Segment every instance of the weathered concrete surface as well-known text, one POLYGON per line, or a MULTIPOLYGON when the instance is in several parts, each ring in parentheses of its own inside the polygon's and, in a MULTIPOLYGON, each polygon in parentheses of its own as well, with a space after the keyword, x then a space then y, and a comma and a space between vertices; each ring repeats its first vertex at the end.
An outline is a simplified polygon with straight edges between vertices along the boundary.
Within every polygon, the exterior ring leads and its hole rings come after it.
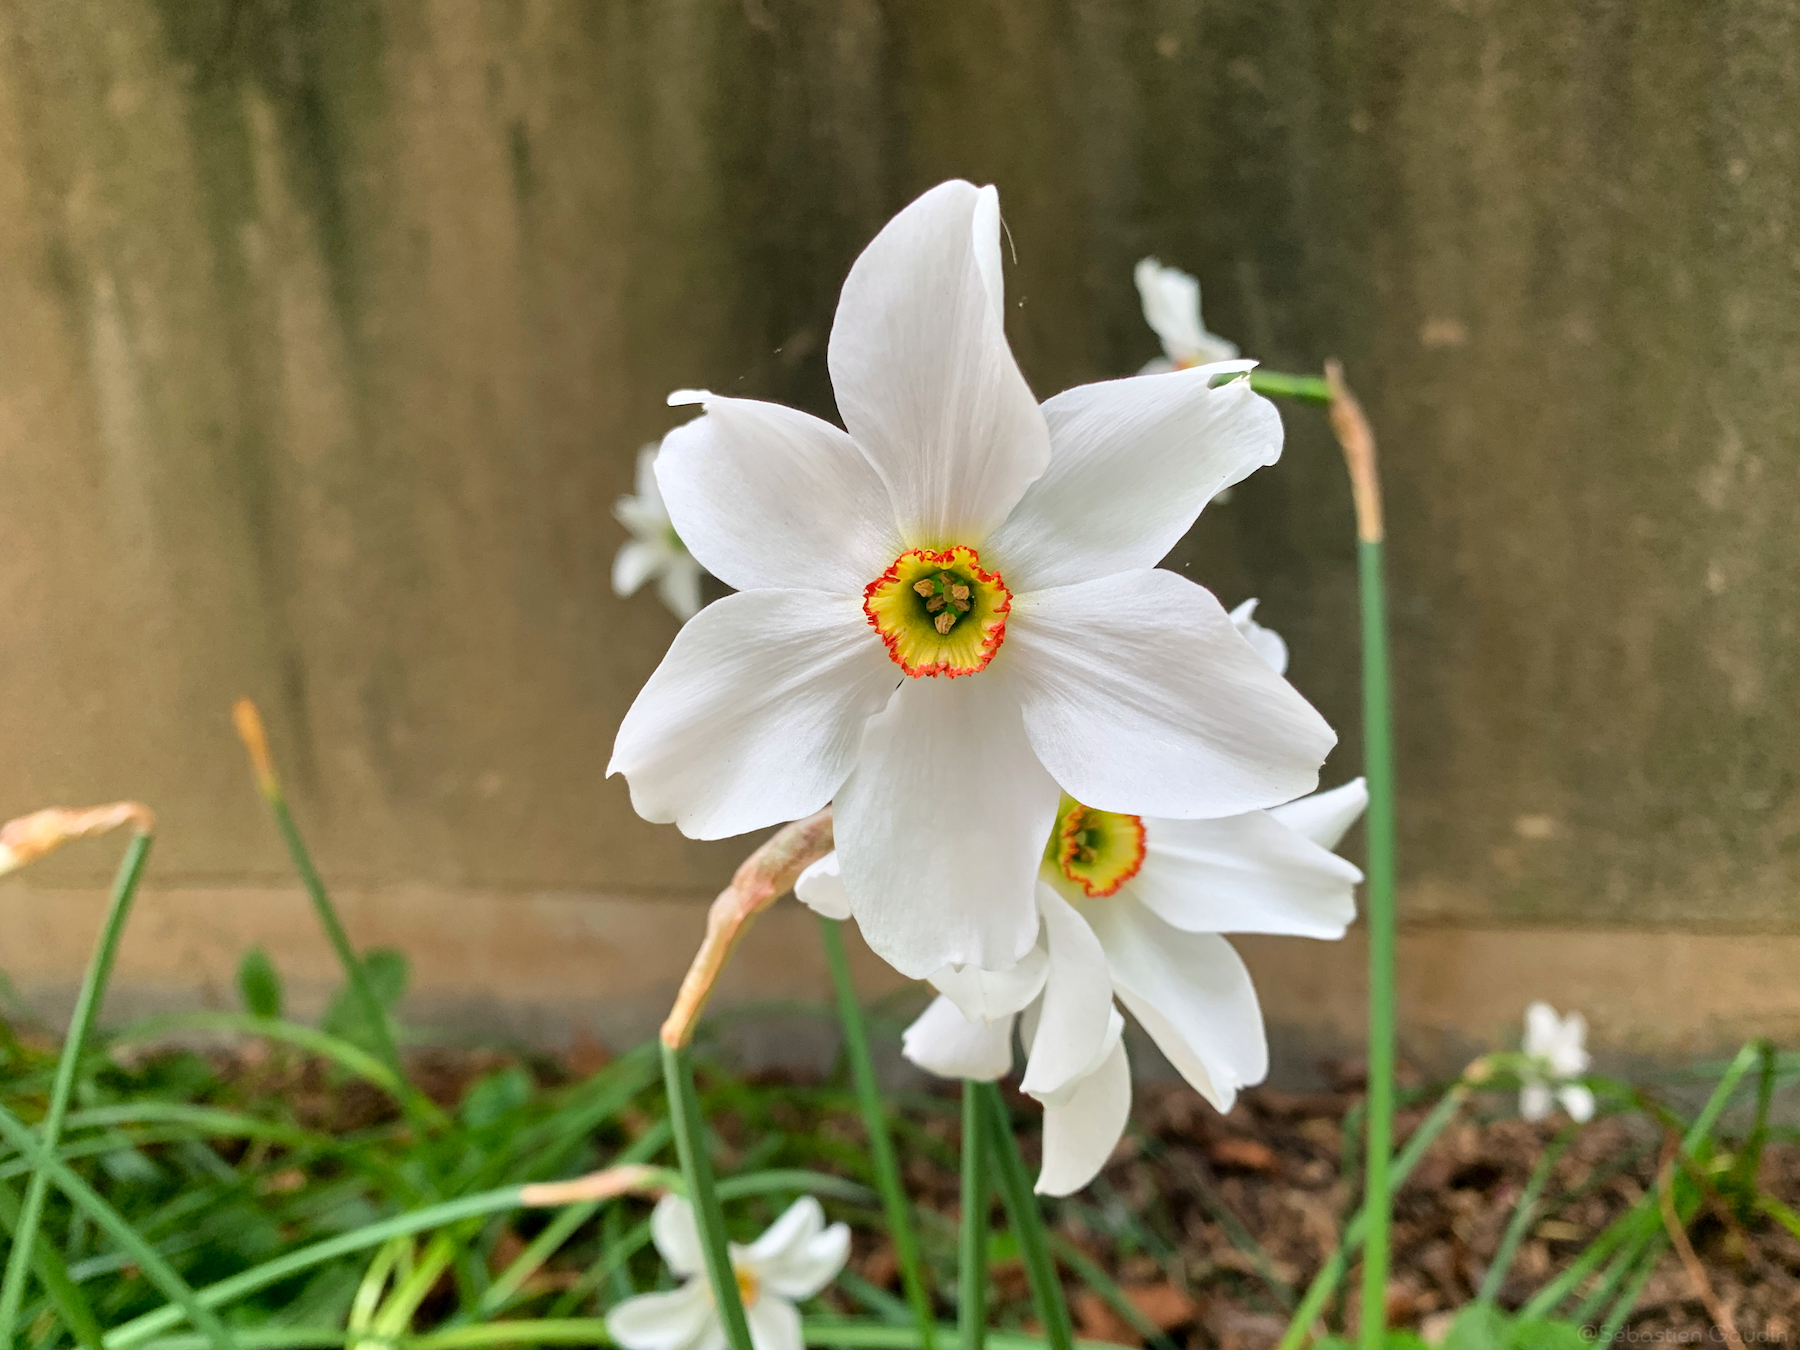
MULTIPOLYGON (((606 583, 634 448, 672 423, 663 393, 693 383, 831 410, 822 351, 839 280, 861 243, 911 194, 953 173, 999 184, 1012 241, 1010 333, 1039 391, 1132 370, 1154 351, 1128 282, 1131 262, 1152 251, 1201 275, 1211 324, 1278 369, 1343 355, 1381 433, 1387 461, 1400 701, 1406 919, 1491 932, 1510 926, 1800 933, 1800 674, 1792 520, 1800 467, 1800 35, 1793 7, 1764 0, 1253 5, 1246 0, 1019 3, 216 0, 0 0, 0 607, 7 620, 0 813, 134 794, 163 813, 153 885, 181 895, 286 884, 225 718, 232 696, 258 697, 322 864, 352 890, 439 897, 448 924, 470 893, 693 901, 710 894, 743 848, 690 843, 632 818, 621 784, 601 779, 616 721, 674 630, 652 600, 618 603, 606 583)), ((1232 602, 1254 593, 1295 646, 1294 678, 1347 735, 1327 779, 1354 772, 1356 687, 1348 503, 1320 418, 1293 410, 1289 455, 1204 520, 1173 562, 1232 602)), ((91 850, 43 865, 29 885, 90 889, 104 874, 91 850)))

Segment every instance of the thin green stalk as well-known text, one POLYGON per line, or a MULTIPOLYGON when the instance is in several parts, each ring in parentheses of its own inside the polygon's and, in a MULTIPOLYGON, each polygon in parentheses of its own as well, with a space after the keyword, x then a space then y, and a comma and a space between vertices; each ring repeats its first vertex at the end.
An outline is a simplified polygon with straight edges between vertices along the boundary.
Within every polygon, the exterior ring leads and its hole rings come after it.
POLYGON ((1287 374, 1259 369, 1250 372, 1251 387, 1256 393, 1269 397, 1284 397, 1319 405, 1328 405, 1333 398, 1326 380, 1316 376, 1287 374))
MULTIPOLYGON (((1369 800, 1366 820, 1369 1023, 1368 1078, 1364 1195, 1388 1197, 1388 1165, 1392 1143, 1395 1022, 1395 797, 1383 567, 1383 540, 1359 540, 1358 555, 1362 615, 1365 763, 1369 800)), ((1386 1291, 1389 1267, 1389 1206, 1384 1201, 1370 1209, 1364 1256, 1361 1342, 1364 1350, 1382 1350, 1386 1334, 1386 1291)))
MULTIPOLYGON (((234 720, 251 758, 259 789, 271 811, 290 857, 366 1018, 379 1056, 401 1083, 407 1082, 386 1012, 369 981, 366 966, 356 952, 310 856, 275 773, 260 717, 250 699, 240 699, 233 709, 234 720)), ((416 1105, 410 1092, 400 1099, 410 1114, 416 1105)))
POLYGON ((86 970, 56 1071, 46 1115, 41 1125, 42 1161, 34 1170, 23 1203, 12 1248, 0 1286, 0 1345, 11 1346, 50 1180, 49 1165, 54 1162, 80 1059, 99 1009, 131 906, 154 837, 147 833, 134 833, 117 871, 101 933, 86 970))
POLYGON ((564 1317, 575 1310, 587 1296, 607 1281, 610 1286, 611 1302, 620 1302, 635 1295, 628 1268, 630 1258, 652 1241, 649 1219, 642 1220, 622 1236, 617 1229, 622 1211, 616 1207, 607 1211, 602 1230, 603 1249, 601 1255, 583 1276, 550 1307, 546 1315, 552 1320, 564 1317))
POLYGON ((996 1084, 986 1083, 976 1086, 984 1099, 983 1110, 993 1151, 995 1179, 1023 1257, 1038 1312, 1051 1350, 1069 1350, 1073 1342, 1073 1328, 1057 1270, 1048 1244, 1042 1214, 1017 1146, 1007 1111, 996 1084))
POLYGON ((706 1143, 704 1121, 701 1114, 687 1049, 662 1043, 662 1056, 668 1105, 683 1176, 696 1219, 717 1310, 731 1350, 753 1350, 731 1258, 706 1143))
POLYGON ((958 1342, 961 1350, 983 1350, 986 1327, 986 1294, 990 1188, 987 1175, 984 1094, 976 1083, 964 1081, 962 1097, 961 1208, 959 1258, 958 1342))
POLYGON ((871 1165, 882 1201, 905 1293, 918 1329, 921 1350, 933 1350, 934 1316, 911 1214, 894 1149, 882 1096, 875 1074, 863 1018, 844 947, 839 921, 819 916, 822 943, 835 988, 847 1055, 869 1143, 871 1165))
POLYGON ((1660 1252, 1660 1244, 1652 1243, 1644 1255, 1640 1268, 1613 1306, 1600 1333, 1595 1339, 1595 1344, 1608 1345, 1613 1343, 1626 1319, 1635 1307, 1647 1282, 1654 1271, 1660 1252))
POLYGON ((1477 1304, 1492 1304, 1497 1298, 1521 1243, 1537 1212, 1539 1198, 1548 1182, 1554 1166, 1577 1132, 1577 1127, 1570 1125, 1559 1132, 1536 1165, 1518 1202, 1495 1256, 1486 1273, 1476 1299, 1477 1304))
POLYGON ((72 1203, 84 1211, 114 1242, 127 1251, 147 1279, 175 1306, 175 1321, 186 1317, 216 1350, 235 1350, 233 1339, 219 1318, 200 1302, 192 1288, 134 1228, 78 1175, 61 1162, 10 1112, 0 1105, 0 1131, 15 1148, 36 1158, 40 1169, 72 1203))
POLYGON ((1175 1350, 1174 1343, 1154 1321, 1146 1316, 1130 1299, 1120 1285, 1100 1266, 1086 1255, 1078 1246, 1054 1229, 1049 1229, 1048 1236, 1053 1253, 1099 1296, 1155 1350, 1175 1350))
MULTIPOLYGON (((1299 1350, 1347 1270, 1350 1256, 1363 1245, 1367 1231, 1369 1207, 1365 1196, 1365 1202, 1348 1225, 1338 1247, 1309 1285, 1276 1350, 1299 1350)), ((1459 1085, 1446 1094, 1410 1137, 1387 1173, 1386 1204, 1379 1206, 1384 1212, 1401 1186, 1430 1146, 1454 1117, 1464 1098, 1464 1089, 1459 1085)))

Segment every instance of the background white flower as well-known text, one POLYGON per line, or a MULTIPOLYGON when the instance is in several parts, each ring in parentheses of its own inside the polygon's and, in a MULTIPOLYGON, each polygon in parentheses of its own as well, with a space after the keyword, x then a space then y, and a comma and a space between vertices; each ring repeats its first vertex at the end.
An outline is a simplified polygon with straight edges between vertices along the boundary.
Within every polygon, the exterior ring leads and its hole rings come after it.
POLYGON ((616 554, 612 575, 613 590, 623 598, 634 594, 648 581, 655 579, 658 596, 669 610, 685 622, 701 609, 700 588, 701 568, 676 533, 662 499, 654 469, 659 447, 654 442, 639 449, 634 495, 621 496, 614 505, 614 515, 633 536, 616 554))
POLYGON ((1527 1120, 1536 1121, 1548 1116, 1558 1101, 1574 1121, 1586 1122, 1594 1115, 1595 1097, 1587 1086, 1575 1081, 1589 1069, 1592 1060, 1585 1047, 1586 1019, 1577 1011, 1560 1018, 1552 1006, 1535 1000, 1526 1009, 1523 1051, 1530 1061, 1521 1074, 1520 1114, 1527 1120))
MULTIPOLYGON (((849 1254, 850 1234, 843 1222, 826 1227, 819 1201, 808 1196, 797 1201, 750 1246, 731 1245, 730 1253, 755 1350, 803 1350, 802 1323, 794 1302, 816 1295, 841 1271, 849 1254)), ((652 1214, 652 1237, 670 1271, 684 1281, 677 1290, 635 1296, 617 1305, 606 1316, 607 1331, 624 1350, 722 1350, 727 1343, 705 1270, 703 1249, 691 1206, 682 1198, 666 1194, 652 1214)))
POLYGON ((830 335, 827 364, 848 431, 779 405, 686 392, 706 413, 666 436, 655 472, 676 527, 702 566, 737 590, 687 623, 623 721, 609 770, 626 774, 636 810, 696 838, 721 838, 804 816, 833 801, 842 881, 867 942, 901 972, 921 977, 949 963, 1009 967, 1036 941, 1035 869, 1062 790, 1099 808, 1190 819, 1231 816, 1308 792, 1335 737, 1316 712, 1258 658, 1208 591, 1155 567, 1218 490, 1279 457, 1280 416, 1240 380, 1210 388, 1216 367, 1086 385, 1037 406, 1007 347, 1003 323, 998 200, 993 190, 953 181, 928 192, 890 221, 850 269, 830 335))
POLYGON ((1162 265, 1156 258, 1146 257, 1137 264, 1133 272, 1146 321, 1160 339, 1165 355, 1146 364, 1141 373, 1148 374, 1230 360, 1240 355, 1237 345, 1206 330, 1202 321, 1200 287, 1197 279, 1189 273, 1162 265))

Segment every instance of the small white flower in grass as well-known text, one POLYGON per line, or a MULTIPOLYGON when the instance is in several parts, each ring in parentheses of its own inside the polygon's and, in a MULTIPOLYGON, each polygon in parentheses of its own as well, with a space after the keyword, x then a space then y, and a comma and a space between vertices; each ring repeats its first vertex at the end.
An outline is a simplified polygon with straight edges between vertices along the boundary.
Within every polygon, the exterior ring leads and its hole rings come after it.
POLYGON ((679 533, 707 570, 737 590, 686 625, 623 721, 609 770, 627 776, 636 810, 696 838, 722 838, 808 815, 831 801, 846 899, 874 951, 916 978, 950 964, 1006 968, 1029 952, 1038 934, 1034 872, 1062 792, 1103 809, 1185 819, 1217 818, 1272 805, 1311 790, 1334 735, 1315 711, 1256 655, 1209 592, 1156 566, 1218 490, 1279 457, 1280 416, 1241 380, 1210 388, 1222 366, 1087 385, 1036 404, 1004 336, 998 196, 954 181, 931 190, 891 220, 850 269, 828 344, 829 373, 848 431, 779 405, 686 392, 705 414, 665 437, 656 475, 679 533))
POLYGON ((1135 266, 1134 275, 1145 318, 1162 343, 1164 356, 1148 363, 1141 373, 1148 374, 1232 360, 1240 354, 1237 345, 1205 329, 1201 316, 1200 287, 1197 278, 1176 268, 1164 266, 1155 258, 1144 258, 1135 266))
MULTIPOLYGON (((809 1196, 798 1200, 750 1246, 730 1245, 730 1256, 755 1350, 803 1350, 801 1319, 794 1303, 816 1295, 843 1269, 849 1253, 850 1233, 842 1222, 827 1227, 819 1201, 809 1196)), ((668 1194, 659 1201, 651 1218, 653 1241, 672 1273, 684 1282, 674 1291, 635 1296, 617 1305, 605 1316, 608 1333, 624 1350, 723 1350, 727 1343, 706 1271, 702 1244, 691 1206, 685 1199, 668 1194)))
POLYGON ((635 495, 621 496, 614 505, 614 515, 632 535, 615 556, 612 578, 613 591, 622 598, 635 594, 645 583, 654 579, 659 599, 683 622, 700 610, 700 565, 688 551, 671 522, 654 474, 659 445, 653 443, 640 448, 637 461, 635 495))
POLYGON ((1552 1006, 1536 1000, 1527 1007, 1522 1051, 1528 1058, 1528 1066, 1521 1071, 1520 1113, 1529 1122, 1546 1118, 1558 1101, 1574 1121, 1586 1122, 1594 1115, 1595 1099, 1591 1090, 1577 1080, 1590 1068, 1591 1059, 1585 1047, 1586 1019, 1577 1011, 1560 1018, 1552 1006))
MULTIPOLYGON (((1367 805, 1361 780, 1266 811, 1209 821, 1158 819, 1091 810, 1065 797, 1042 858, 1036 894, 1041 923, 1038 944, 1017 965, 997 973, 970 967, 942 969, 929 978, 942 994, 904 1034, 904 1051, 913 1062, 939 1075, 992 1081, 1010 1070, 1015 1022, 1029 1054, 1022 1087, 1045 1106, 1043 1167, 1036 1187, 1047 1194, 1068 1194, 1092 1180, 1122 1135, 1130 1105, 1130 1075, 1115 998, 1132 1012, 1184 1078, 1221 1111, 1230 1109, 1239 1088, 1259 1082, 1267 1072, 1267 1051, 1261 1014, 1247 971, 1223 934, 1245 932, 1338 938, 1354 916, 1354 889, 1362 874, 1331 851, 1367 805)), ((831 918, 848 912, 833 855, 802 873, 795 894, 831 918)), ((1285 663, 1286 648, 1270 630, 1260 630, 1273 640, 1262 648, 1285 663)))

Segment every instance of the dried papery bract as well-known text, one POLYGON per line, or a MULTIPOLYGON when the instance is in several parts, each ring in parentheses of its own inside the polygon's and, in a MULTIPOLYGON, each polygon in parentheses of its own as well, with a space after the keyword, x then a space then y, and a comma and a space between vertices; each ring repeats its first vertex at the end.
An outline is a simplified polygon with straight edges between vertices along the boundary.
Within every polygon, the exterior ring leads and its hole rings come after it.
POLYGON ((73 840, 101 835, 121 826, 130 825, 136 834, 148 836, 155 831, 155 815, 148 807, 134 801, 120 801, 104 805, 85 808, 48 808, 13 819, 0 828, 0 875, 14 871, 54 851, 64 844, 73 840))
POLYGON ((527 1184, 520 1190, 520 1202, 527 1207, 555 1207, 578 1203, 605 1201, 629 1194, 659 1196, 667 1191, 668 1170, 645 1164, 624 1164, 563 1181, 527 1184))
POLYGON ((697 1021, 733 948, 751 920, 789 890, 804 869, 833 850, 833 825, 830 807, 784 827, 740 864, 730 884, 710 906, 705 936, 683 980, 673 1006, 661 1029, 661 1042, 677 1050, 690 1043, 697 1021))
POLYGON ((1335 358, 1325 361, 1326 381, 1332 395, 1328 414, 1335 435, 1342 448, 1352 485, 1354 506, 1359 539, 1370 544, 1384 540, 1384 523, 1374 435, 1360 404, 1345 381, 1341 364, 1335 358))

